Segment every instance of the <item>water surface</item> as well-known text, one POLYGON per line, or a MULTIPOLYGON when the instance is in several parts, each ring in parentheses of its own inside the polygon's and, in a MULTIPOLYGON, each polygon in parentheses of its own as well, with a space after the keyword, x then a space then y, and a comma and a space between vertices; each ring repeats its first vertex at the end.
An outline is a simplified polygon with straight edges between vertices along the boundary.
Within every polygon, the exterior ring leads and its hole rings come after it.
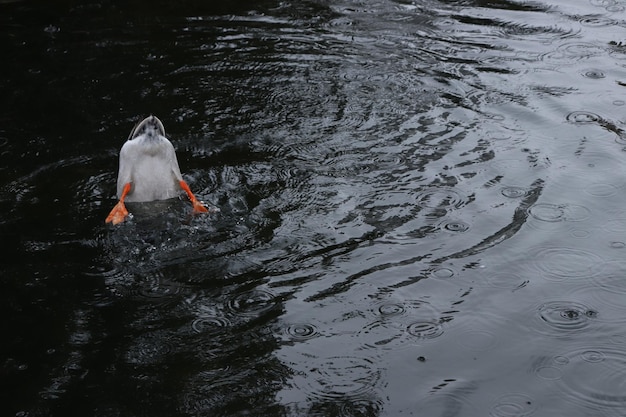
POLYGON ((155 2, 0 1, 0 49, 5 57, 0 80, 0 193, 2 248, 0 305, 2 309, 2 415, 15 416, 303 416, 619 416, 626 407, 626 260, 625 168, 626 4, 618 1, 334 1, 236 2, 213 6, 200 1, 155 2), (147 114, 159 115, 176 149, 184 177, 198 196, 221 212, 193 217, 187 201, 130 206, 134 218, 119 227, 105 226, 104 219, 114 204, 118 151, 136 121, 147 114))

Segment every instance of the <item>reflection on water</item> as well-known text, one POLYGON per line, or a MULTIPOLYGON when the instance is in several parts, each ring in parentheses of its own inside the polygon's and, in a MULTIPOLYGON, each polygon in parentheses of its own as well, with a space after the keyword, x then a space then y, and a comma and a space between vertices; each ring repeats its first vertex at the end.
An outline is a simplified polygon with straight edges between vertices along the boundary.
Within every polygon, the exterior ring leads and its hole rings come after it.
POLYGON ((619 415, 625 406, 624 261, 623 154, 626 137, 623 123, 626 47, 619 31, 626 23, 626 8, 620 1, 556 2, 393 1, 200 2, 191 0, 176 3, 56 2, 0 1, 1 49, 5 58, 0 118, 0 195, 2 246, 2 389, 7 395, 3 416, 261 415, 362 416, 430 415, 441 416, 619 415), (193 217, 184 201, 136 206, 132 220, 114 229, 103 224, 114 202, 118 150, 136 120, 152 112, 167 123, 186 180, 199 197, 222 211, 193 217))

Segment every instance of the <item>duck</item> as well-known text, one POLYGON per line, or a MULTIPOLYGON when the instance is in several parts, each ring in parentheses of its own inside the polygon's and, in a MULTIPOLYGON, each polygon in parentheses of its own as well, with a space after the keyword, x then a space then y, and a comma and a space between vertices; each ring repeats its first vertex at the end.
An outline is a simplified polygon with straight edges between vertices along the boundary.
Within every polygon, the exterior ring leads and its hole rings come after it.
POLYGON ((203 202, 198 200, 182 177, 174 147, 165 134, 165 128, 160 119, 155 116, 151 115, 140 122, 133 128, 127 140, 121 148, 119 156, 119 168, 117 180, 117 196, 119 200, 107 217, 104 222, 117 225, 125 221, 129 215, 125 202, 146 202, 169 199, 177 197, 184 191, 191 202, 194 213, 206 213, 210 211, 203 202))

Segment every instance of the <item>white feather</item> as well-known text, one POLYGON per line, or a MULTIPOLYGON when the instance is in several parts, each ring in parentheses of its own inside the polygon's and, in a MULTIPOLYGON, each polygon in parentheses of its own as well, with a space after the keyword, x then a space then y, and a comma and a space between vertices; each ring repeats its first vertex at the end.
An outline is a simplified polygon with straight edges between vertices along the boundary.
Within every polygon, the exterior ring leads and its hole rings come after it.
POLYGON ((154 116, 150 116, 137 125, 132 131, 129 138, 120 151, 118 180, 117 181, 117 195, 119 199, 125 184, 131 182, 131 191, 126 197, 126 202, 142 202, 167 199, 176 197, 182 192, 179 182, 182 178, 173 145, 165 136, 163 125, 159 119, 154 116))

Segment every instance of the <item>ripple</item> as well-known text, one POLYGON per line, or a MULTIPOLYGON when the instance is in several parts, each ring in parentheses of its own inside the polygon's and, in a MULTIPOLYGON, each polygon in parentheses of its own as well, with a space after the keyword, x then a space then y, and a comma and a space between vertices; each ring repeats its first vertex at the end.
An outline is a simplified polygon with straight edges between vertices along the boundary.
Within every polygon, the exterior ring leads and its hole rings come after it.
POLYGON ((319 332, 317 328, 313 325, 308 323, 299 323, 297 324, 291 324, 285 328, 285 332, 288 337, 293 340, 302 341, 311 339, 319 336, 319 332))
MULTIPOLYGON (((351 401, 342 403, 338 416, 341 417, 368 416, 376 416, 380 415, 383 404, 381 400, 356 399, 351 401)), ((328 416, 329 414, 325 412, 324 416, 328 416)))
POLYGON ((470 225, 462 220, 448 220, 441 223, 438 227, 442 230, 454 233, 464 233, 470 229, 470 225))
POLYGON ((498 339, 494 332, 487 330, 469 330, 460 334, 459 340, 459 344, 469 350, 474 351, 488 351, 495 347, 498 339))
POLYGON ((97 277, 102 279, 106 287, 111 294, 117 296, 125 296, 131 293, 131 288, 134 281, 133 275, 117 267, 113 267, 110 269, 102 269, 95 272, 88 272, 86 275, 97 277))
POLYGON ((610 232, 614 232, 621 233, 626 232, 626 218, 616 218, 608 220, 602 227, 607 231, 610 232))
POLYGON ((193 330, 197 333, 210 333, 208 334, 219 333, 231 326, 231 322, 227 318, 221 317, 201 317, 194 320, 191 326, 193 330))
POLYGON ((616 0, 589 0, 589 2, 592 6, 596 7, 600 7, 605 8, 614 5, 616 2, 616 0))
POLYGON ((505 158, 501 159, 496 159, 488 165, 489 169, 485 170, 483 175, 485 179, 491 180, 498 177, 500 182, 503 177, 513 181, 518 178, 527 176, 530 169, 530 164, 525 160, 521 158, 515 159, 510 159, 505 158))
POLYGON ((173 298, 181 293, 185 287, 180 283, 166 279, 161 272, 155 272, 157 273, 148 274, 136 291, 136 295, 144 299, 157 302, 164 302, 171 301, 173 298))
POLYGON ((624 410, 626 404, 626 351, 610 345, 601 347, 592 346, 582 347, 564 356, 570 361, 563 369, 563 376, 557 382, 561 390, 574 401, 585 406, 592 406, 613 409, 617 412, 624 410))
POLYGON ((533 414, 536 410, 535 402, 533 398, 525 394, 517 393, 510 393, 499 398, 496 404, 491 408, 490 415, 496 417, 524 417, 533 414))
POLYGON ((459 208, 467 204, 468 200, 455 190, 443 187, 441 188, 434 188, 420 192, 417 196, 417 204, 423 207, 432 208, 459 208))
POLYGON ((277 299, 273 294, 267 291, 257 289, 240 294, 228 301, 228 306, 231 312, 237 315, 248 316, 257 316, 269 311, 277 306, 277 299))
POLYGON ((611 5, 606 7, 607 12, 613 13, 617 13, 622 12, 626 9, 623 5, 615 4, 611 5))
POLYGON ((528 195, 529 190, 527 188, 514 186, 509 186, 502 188, 501 193, 501 194, 508 198, 519 198, 528 195))
MULTIPOLYGON (((606 76, 601 70, 593 69, 587 69, 582 72, 582 74, 585 78, 596 79, 601 79, 606 77, 606 76)), ((590 113, 588 114, 592 114, 594 113, 590 113)))
POLYGON ((596 56, 606 53, 607 48, 602 47, 594 43, 588 42, 569 42, 561 45, 554 50, 543 55, 541 60, 548 61, 569 61, 573 62, 582 59, 590 58, 596 56))
MULTIPOLYGON (((610 323, 621 326, 626 322, 626 318, 625 314, 626 308, 626 304, 624 300, 626 292, 612 291, 608 289, 595 286, 584 285, 574 289, 570 293, 572 297, 579 301, 588 305, 596 305, 601 307, 601 314, 597 319, 603 324, 610 323)), ((623 278, 614 278, 616 284, 621 284, 620 282, 623 278)))
POLYGON ((531 255, 531 260, 534 266, 538 268, 544 275, 545 279, 559 281, 583 278, 589 278, 599 273, 602 269, 603 260, 600 256, 593 253, 578 249, 562 247, 549 247, 535 250, 531 255))
POLYGON ((622 163, 623 163, 618 154, 615 153, 609 154, 601 152, 586 152, 580 155, 576 155, 576 165, 571 166, 575 171, 586 174, 590 172, 594 173, 598 171, 605 172, 610 176, 617 168, 618 170, 622 163))
POLYGON ((497 288, 515 290, 523 287, 527 285, 529 281, 522 278, 518 275, 510 273, 498 273, 487 276, 486 281, 489 286, 497 288))
POLYGON ((362 343, 363 347, 378 350, 394 350, 399 347, 404 346, 407 342, 406 333, 404 330, 398 323, 390 322, 383 320, 379 320, 368 324, 361 329, 356 335, 358 339, 362 343))
POLYGON ((377 311, 384 319, 392 319, 396 321, 400 321, 402 315, 402 320, 406 317, 413 318, 418 316, 421 317, 439 317, 440 312, 428 301, 423 299, 418 299, 414 300, 407 300, 402 303, 385 302, 378 305, 377 311))
POLYGON ((581 229, 574 229, 570 231, 570 235, 575 238, 579 239, 583 239, 588 238, 591 234, 589 231, 581 229))
POLYGON ((601 27, 612 26, 617 25, 617 21, 613 19, 607 18, 600 16, 588 16, 580 19, 581 25, 589 27, 601 27))
POLYGON ((135 339, 133 344, 128 350, 125 356, 128 363, 136 365, 152 365, 163 361, 172 350, 172 344, 169 335, 162 332, 155 332, 135 339))
MULTIPOLYGON (((467 401, 467 393, 473 389, 467 387, 458 390, 458 393, 449 393, 433 395, 420 399, 411 409, 407 410, 406 415, 429 416, 479 416, 480 413, 475 406, 467 401)), ((446 383, 454 383, 454 380, 446 380, 446 383)))
POLYGON ((562 371, 558 367, 552 366, 543 366, 536 369, 535 372, 539 377, 545 380, 552 381, 556 380, 561 379, 562 375, 562 371))
MULTIPOLYGON (((601 273, 594 276, 594 280, 602 290, 617 294, 626 296, 626 279, 623 278, 626 276, 626 261, 612 261, 604 263, 601 273)), ((620 305, 626 306, 626 302, 620 305)))
POLYGON ((572 123, 583 124, 593 123, 597 123, 603 120, 600 116, 594 113, 585 111, 575 111, 570 113, 566 116, 566 120, 572 123))
POLYGON ((542 333, 550 335, 557 335, 564 332, 568 334, 585 329, 598 315, 597 311, 583 304, 566 301, 553 301, 540 305, 537 309, 537 316, 541 327, 537 329, 542 333), (554 329, 557 333, 550 331, 554 329))
POLYGON ((322 400, 345 400, 366 399, 370 397, 381 380, 382 370, 377 367, 373 359, 369 358, 350 356, 334 356, 323 359, 310 368, 304 381, 296 381, 303 384, 300 388, 307 392, 310 397, 322 400))
POLYGON ((224 368, 206 371, 202 371, 197 374, 190 377, 185 388, 180 402, 180 408, 185 414, 192 415, 216 415, 215 410, 234 400, 246 384, 246 377, 250 377, 245 372, 241 373, 237 373, 229 368, 224 368))
POLYGON ((590 214, 590 210, 584 206, 569 204, 560 204, 538 203, 528 209, 529 214, 535 219, 547 222, 575 221, 583 221, 589 218, 590 214))
POLYGON ((595 183, 589 185, 585 188, 585 192, 593 196, 598 197, 608 197, 614 195, 618 192, 618 187, 612 184, 606 183, 595 183))
POLYGON ((384 317, 390 317, 402 315, 406 312, 405 306, 399 303, 394 303, 388 302, 390 303, 382 303, 375 309, 377 313, 384 317))
POLYGON ((436 278, 437 278, 445 279, 453 277, 456 273, 453 269, 446 267, 438 267, 430 269, 429 274, 430 275, 436 278))
POLYGON ((539 203, 529 208, 528 211, 531 216, 539 220, 549 222, 559 222, 565 220, 565 213, 563 207, 560 205, 539 203))
POLYGON ((440 312, 427 301, 423 300, 408 300, 403 303, 385 302, 375 305, 372 310, 376 318, 361 329, 356 335, 362 345, 367 348, 380 349, 394 349, 410 342, 414 342, 416 337, 420 339, 426 339, 437 337, 442 331, 443 320, 440 312))
POLYGON ((433 339, 438 337, 442 335, 443 333, 442 323, 435 321, 417 321, 412 323, 407 326, 407 331, 410 335, 415 337, 419 339, 433 339))

